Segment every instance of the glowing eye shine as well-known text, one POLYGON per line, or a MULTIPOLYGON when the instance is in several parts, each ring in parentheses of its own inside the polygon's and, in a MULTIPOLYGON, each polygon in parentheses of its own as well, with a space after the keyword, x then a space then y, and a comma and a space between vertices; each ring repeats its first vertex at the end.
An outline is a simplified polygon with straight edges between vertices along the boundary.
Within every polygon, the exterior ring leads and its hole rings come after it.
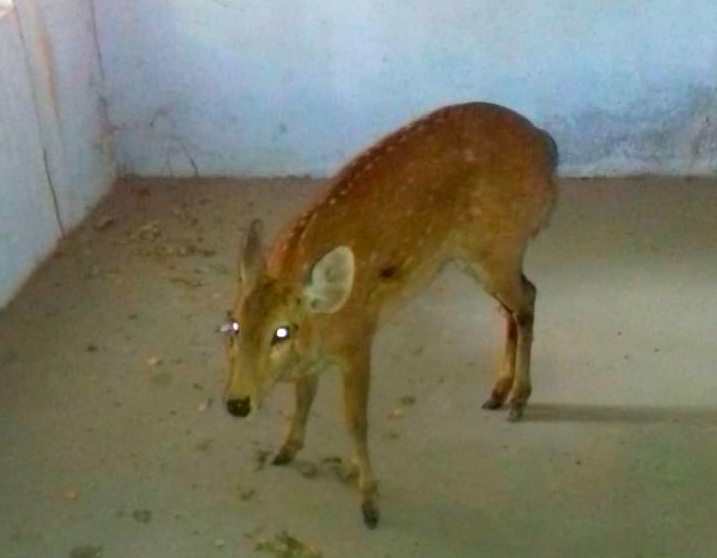
POLYGON ((271 340, 271 345, 273 346, 284 341, 288 339, 290 335, 290 331, 289 327, 284 326, 277 328, 271 340))
POLYGON ((220 327, 220 333, 226 333, 237 334, 240 330, 239 324, 236 320, 232 320, 227 322, 220 327))

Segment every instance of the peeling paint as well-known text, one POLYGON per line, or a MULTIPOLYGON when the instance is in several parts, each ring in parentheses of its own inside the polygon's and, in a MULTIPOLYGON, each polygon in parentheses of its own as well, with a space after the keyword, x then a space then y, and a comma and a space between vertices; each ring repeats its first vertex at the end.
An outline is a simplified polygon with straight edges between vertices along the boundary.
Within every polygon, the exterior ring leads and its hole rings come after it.
POLYGON ((674 102, 657 104, 648 96, 628 105, 626 109, 619 112, 597 107, 591 107, 574 115, 553 117, 542 124, 556 139, 561 149, 561 172, 566 175, 580 176, 634 174, 645 172, 663 174, 708 174, 717 171, 717 88, 690 87, 674 102))
POLYGON ((689 155, 685 154, 685 158, 690 160, 691 174, 705 174, 717 170, 717 87, 713 89, 701 88, 694 90, 694 97, 695 107, 684 129, 684 146, 689 155))

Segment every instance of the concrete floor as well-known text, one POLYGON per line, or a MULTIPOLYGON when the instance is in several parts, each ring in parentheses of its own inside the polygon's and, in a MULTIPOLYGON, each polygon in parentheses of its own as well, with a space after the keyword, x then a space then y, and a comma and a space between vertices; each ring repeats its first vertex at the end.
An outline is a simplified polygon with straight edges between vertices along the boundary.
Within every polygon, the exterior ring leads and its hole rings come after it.
POLYGON ((272 537, 285 531, 305 545, 304 556, 351 557, 714 557, 717 553, 717 321, 717 182, 658 179, 563 181, 561 202, 551 225, 530 248, 525 271, 539 288, 533 367, 534 394, 522 424, 507 424, 504 413, 480 410, 500 351, 502 320, 493 302, 456 271, 448 271, 379 333, 375 350, 370 439, 375 468, 381 482, 381 524, 373 533, 362 526, 355 490, 323 459, 348 455, 349 443, 342 422, 337 378, 324 378, 299 463, 286 468, 262 467, 256 457, 281 441, 292 396, 288 387, 279 387, 260 416, 243 423, 231 418, 220 405, 225 373, 217 328, 234 295, 235 256, 240 241, 236 226, 262 215, 271 233, 312 188, 311 180, 122 182, 80 230, 67 239, 0 317, 0 557, 138 558, 281 555, 272 537), (416 397, 413 405, 400 402, 404 396, 416 397))

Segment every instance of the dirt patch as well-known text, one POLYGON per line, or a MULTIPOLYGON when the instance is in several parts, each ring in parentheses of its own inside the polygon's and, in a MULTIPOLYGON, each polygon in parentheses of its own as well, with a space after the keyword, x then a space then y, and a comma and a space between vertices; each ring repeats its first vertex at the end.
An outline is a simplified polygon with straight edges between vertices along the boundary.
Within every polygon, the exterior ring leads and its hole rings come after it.
POLYGON ((140 523, 147 524, 152 520, 153 514, 151 510, 146 509, 142 510, 136 510, 132 512, 132 518, 136 521, 140 523))
POLYGON ((71 558, 100 558, 103 554, 103 546, 86 545, 82 545, 74 548, 70 551, 69 556, 71 558))

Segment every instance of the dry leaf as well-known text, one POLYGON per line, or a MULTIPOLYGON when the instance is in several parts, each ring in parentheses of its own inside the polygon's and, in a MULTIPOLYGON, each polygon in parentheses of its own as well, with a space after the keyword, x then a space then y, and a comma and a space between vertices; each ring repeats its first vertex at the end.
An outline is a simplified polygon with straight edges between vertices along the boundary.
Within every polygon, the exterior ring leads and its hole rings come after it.
POLYGON ((256 540, 255 550, 260 551, 265 551, 284 558, 320 558, 320 554, 315 544, 307 544, 284 531, 276 535, 269 541, 263 537, 256 540))
POLYGON ((237 490, 239 498, 243 502, 249 501, 254 497, 256 492, 254 488, 250 488, 246 489, 239 487, 237 490))
POLYGON ((103 231, 105 230, 115 223, 115 218, 112 216, 104 216, 96 221, 94 225, 95 230, 99 231, 103 231))

